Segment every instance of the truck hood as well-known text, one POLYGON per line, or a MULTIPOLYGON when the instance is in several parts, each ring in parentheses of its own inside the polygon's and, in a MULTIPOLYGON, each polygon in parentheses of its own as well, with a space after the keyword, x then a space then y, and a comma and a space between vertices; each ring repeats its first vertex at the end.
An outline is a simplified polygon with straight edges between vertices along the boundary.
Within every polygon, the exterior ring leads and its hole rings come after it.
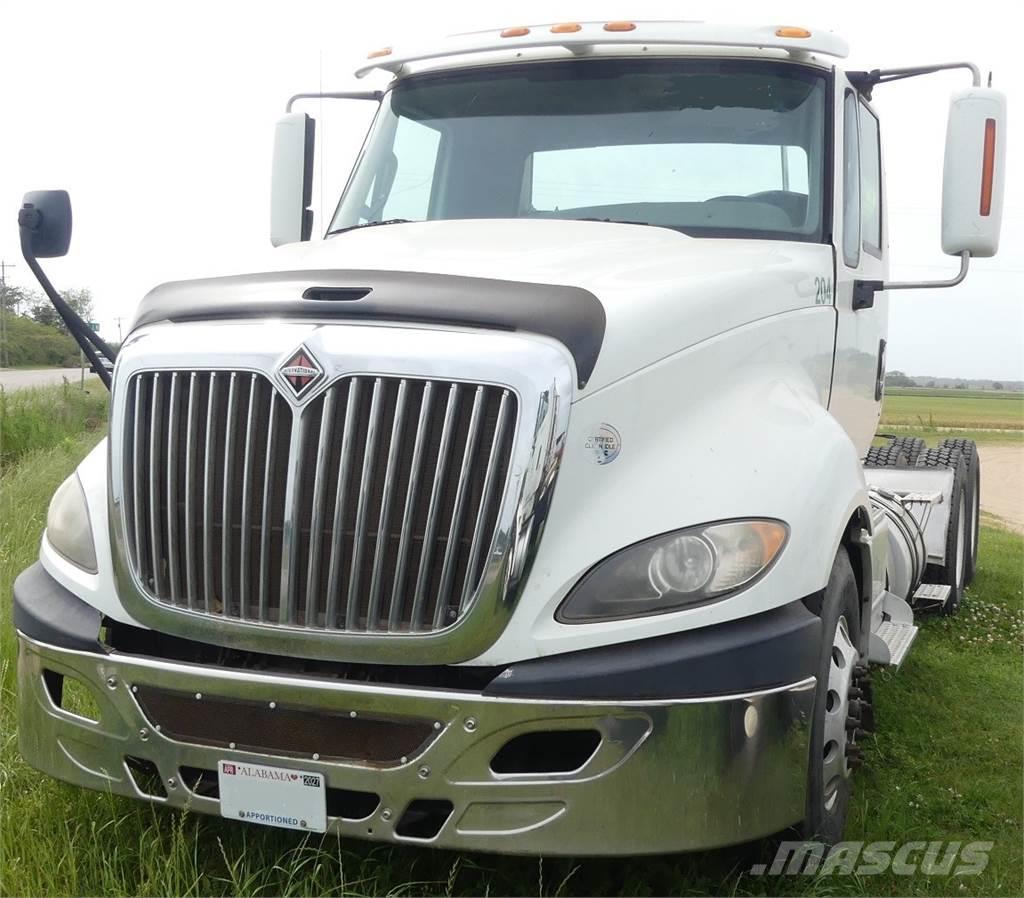
POLYGON ((273 250, 248 269, 249 274, 323 271, 372 270, 460 276, 580 288, 593 294, 603 307, 606 320, 600 351, 584 392, 588 394, 683 349, 755 320, 821 303, 815 281, 833 276, 831 246, 783 241, 693 238, 666 228, 598 222, 535 220, 464 220, 410 223, 357 229, 314 242, 294 244, 273 250))

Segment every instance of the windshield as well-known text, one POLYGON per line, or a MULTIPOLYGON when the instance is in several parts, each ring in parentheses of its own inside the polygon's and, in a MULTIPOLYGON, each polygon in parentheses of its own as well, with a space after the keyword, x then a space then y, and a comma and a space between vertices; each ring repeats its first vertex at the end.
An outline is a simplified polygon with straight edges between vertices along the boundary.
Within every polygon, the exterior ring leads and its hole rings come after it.
POLYGON ((420 76, 401 81, 387 93, 328 233, 379 222, 488 218, 596 219, 665 226, 693 235, 821 241, 823 233, 826 75, 795 64, 738 60, 644 60, 621 59, 526 64, 420 76))

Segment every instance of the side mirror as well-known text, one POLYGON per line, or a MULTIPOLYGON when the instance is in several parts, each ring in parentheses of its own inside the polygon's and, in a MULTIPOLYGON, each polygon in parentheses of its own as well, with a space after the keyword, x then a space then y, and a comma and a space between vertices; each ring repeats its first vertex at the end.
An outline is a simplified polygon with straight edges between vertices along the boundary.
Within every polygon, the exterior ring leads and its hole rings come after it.
POLYGON ((314 120, 305 113, 289 113, 282 117, 276 125, 273 155, 271 187, 271 242, 273 246, 308 240, 312 232, 313 214, 311 209, 315 126, 314 120))
POLYGON ((945 253, 957 255, 967 252, 976 257, 991 257, 997 252, 1001 225, 1006 159, 1005 151, 1006 129, 1006 99, 1002 93, 990 88, 974 87, 952 96, 947 127, 943 182, 942 223, 942 248, 945 253))
POLYGON ((28 191, 24 196, 22 207, 19 211, 19 225, 28 232, 28 248, 35 257, 40 258, 62 257, 67 254, 70 242, 72 229, 72 214, 69 194, 63 190, 28 191))

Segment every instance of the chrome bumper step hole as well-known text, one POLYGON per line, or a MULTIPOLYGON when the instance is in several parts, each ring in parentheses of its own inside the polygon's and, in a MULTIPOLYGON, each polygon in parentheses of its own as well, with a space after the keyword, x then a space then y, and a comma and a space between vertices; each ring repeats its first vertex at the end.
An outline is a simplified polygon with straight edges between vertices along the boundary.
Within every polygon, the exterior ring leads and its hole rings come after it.
MULTIPOLYGON (((373 815, 382 801, 377 793, 326 786, 326 810, 329 817, 355 821, 363 820, 373 815)), ((182 781, 196 796, 219 800, 219 786, 217 770, 183 766, 178 769, 182 781)))
POLYGON ((451 801, 440 799, 414 799, 407 807, 395 829, 396 835, 407 838, 429 840, 437 836, 451 815, 454 808, 451 801))
POLYGON ((601 741, 601 734, 597 729, 530 732, 519 735, 506 742, 490 761, 490 770, 496 774, 525 774, 570 773, 580 769, 592 758, 601 741))
POLYGON ((98 704, 90 688, 78 679, 58 673, 49 669, 43 669, 42 678, 48 695, 55 707, 88 721, 98 723, 101 715, 98 704))
POLYGON ((126 755, 124 759, 126 768, 137 789, 143 794, 153 798, 167 799, 167 792, 158 768, 153 761, 136 756, 126 755))

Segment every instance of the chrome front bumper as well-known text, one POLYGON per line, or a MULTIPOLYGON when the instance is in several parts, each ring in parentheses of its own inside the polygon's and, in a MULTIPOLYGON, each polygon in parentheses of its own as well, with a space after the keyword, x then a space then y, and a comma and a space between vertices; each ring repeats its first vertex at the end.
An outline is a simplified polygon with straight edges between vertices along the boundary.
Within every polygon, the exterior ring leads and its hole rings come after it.
POLYGON ((712 848, 770 835, 804 817, 809 724, 814 694, 814 678, 780 688, 744 695, 678 700, 615 702, 497 698, 476 693, 403 688, 219 669, 112 653, 107 655, 56 648, 19 634, 19 721, 21 753, 33 767, 76 785, 217 815, 220 801, 194 792, 183 783, 182 767, 216 770, 218 760, 229 759, 323 772, 329 788, 365 791, 381 797, 375 810, 361 819, 329 816, 329 831, 352 837, 463 850, 555 855, 629 855, 712 848), (390 767, 249 752, 176 741, 162 734, 143 712, 133 687, 151 687, 202 696, 299 706, 343 714, 433 720, 433 733, 414 755, 390 767), (489 765, 496 752, 513 737, 531 731, 594 728, 602 736, 596 750, 579 769, 564 774, 496 774, 489 765), (87 721, 58 707, 44 683, 43 670, 79 680, 87 686, 98 706, 98 722, 87 721), (453 811, 430 839, 399 835, 398 825, 411 801, 418 799, 450 801, 453 811), (126 766, 126 755, 154 763, 166 791, 166 798, 142 792, 126 766))

